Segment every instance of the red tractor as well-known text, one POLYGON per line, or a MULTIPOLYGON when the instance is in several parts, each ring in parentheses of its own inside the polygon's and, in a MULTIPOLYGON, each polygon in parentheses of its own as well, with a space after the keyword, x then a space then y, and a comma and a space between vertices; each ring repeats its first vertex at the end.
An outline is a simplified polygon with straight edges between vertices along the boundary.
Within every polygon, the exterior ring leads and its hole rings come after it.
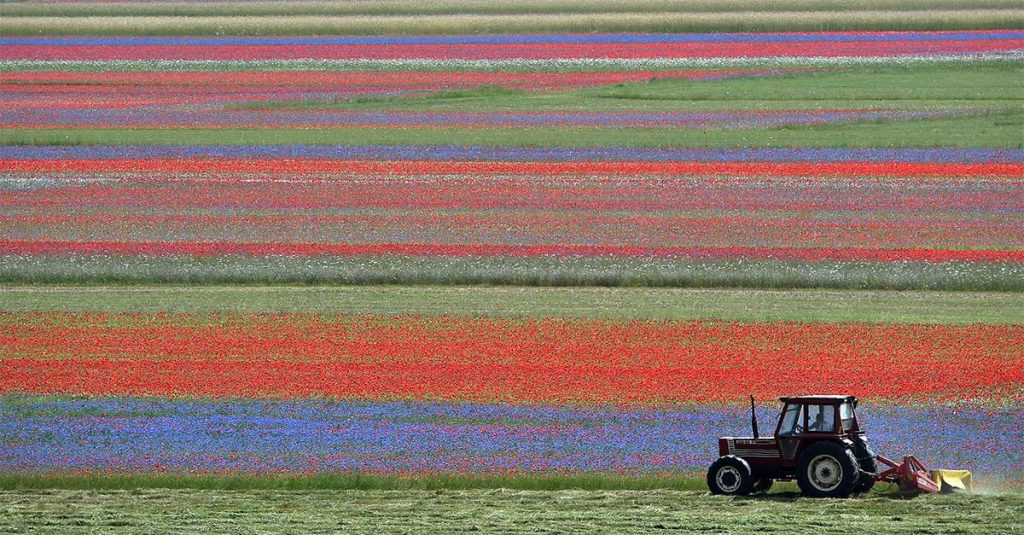
POLYGON ((767 491, 775 480, 796 481, 804 495, 815 497, 845 497, 871 489, 876 481, 898 483, 903 493, 936 492, 944 488, 970 488, 970 473, 966 471, 936 470, 929 474, 915 457, 909 455, 899 464, 875 454, 868 445, 868 441, 856 415, 857 400, 854 396, 816 395, 780 398, 784 405, 774 435, 768 439, 759 436, 753 396, 751 402, 753 437, 723 437, 719 439, 719 458, 709 468, 707 482, 712 494, 743 495, 758 491, 767 491), (888 470, 879 473, 879 463, 886 465, 888 470))

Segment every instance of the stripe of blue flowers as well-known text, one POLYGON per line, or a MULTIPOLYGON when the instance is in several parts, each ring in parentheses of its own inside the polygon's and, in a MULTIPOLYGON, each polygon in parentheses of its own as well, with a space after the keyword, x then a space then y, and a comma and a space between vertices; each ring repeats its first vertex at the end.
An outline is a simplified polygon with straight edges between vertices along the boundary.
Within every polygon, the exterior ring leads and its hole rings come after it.
POLYGON ((550 34, 528 35, 369 37, 190 37, 56 37, 50 38, 16 37, 0 38, 0 46, 281 46, 314 45, 426 45, 495 44, 586 44, 609 43, 761 43, 800 42, 875 42, 908 41, 983 40, 1008 40, 1024 38, 1024 31, 1007 30, 960 32, 845 32, 823 33, 806 32, 796 33, 704 33, 682 34, 550 34))
MULTIPOLYGON (((155 470, 263 472, 267 471, 480 472, 500 470, 604 470, 641 472, 702 469, 717 456, 717 436, 747 434, 748 413, 742 405, 651 408, 422 402, 360 402, 317 399, 286 400, 111 397, 92 398, 0 396, 0 436, 5 437, 5 448, 0 451, 0 472, 56 472, 72 470, 155 470)), ((996 477, 1020 472, 1024 437, 1018 424, 1024 417, 1023 406, 983 407, 968 405, 896 406, 880 401, 862 404, 859 413, 868 428, 876 451, 892 458, 915 452, 933 467, 966 468, 996 477)), ((775 407, 759 407, 759 418, 766 433, 774 427, 775 407)))
POLYGON ((1024 162, 1024 149, 838 149, 832 148, 810 149, 720 149, 646 148, 612 147, 562 147, 540 148, 481 146, 332 146, 311 145, 215 146, 140 145, 118 146, 83 146, 0 146, 0 159, 109 159, 132 158, 291 158, 336 159, 429 160, 524 161, 651 161, 768 162, 894 162, 946 163, 969 162, 1024 162))

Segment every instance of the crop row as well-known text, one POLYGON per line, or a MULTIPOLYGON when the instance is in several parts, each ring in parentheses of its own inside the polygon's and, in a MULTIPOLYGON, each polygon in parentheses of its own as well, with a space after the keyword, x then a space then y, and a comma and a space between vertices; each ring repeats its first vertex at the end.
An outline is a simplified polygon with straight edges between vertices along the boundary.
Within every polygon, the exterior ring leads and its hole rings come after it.
POLYGON ((185 112, 179 108, 184 104, 206 104, 218 108, 242 102, 252 105, 269 105, 276 102, 312 101, 325 105, 356 97, 431 94, 443 91, 499 86, 508 92, 521 91, 559 90, 670 78, 680 80, 719 80, 738 77, 765 76, 801 72, 807 69, 711 69, 611 72, 502 72, 354 71, 342 72, 248 71, 226 72, 102 72, 54 70, 13 72, 5 73, 0 88, 0 116, 4 123, 11 123, 18 113, 41 116, 53 111, 84 113, 88 110, 115 111, 146 117, 159 110, 185 112))
POLYGON ((0 112, 0 127, 41 128, 54 126, 85 127, 230 127, 323 127, 340 126, 374 128, 439 127, 473 128, 563 126, 638 128, 744 129, 873 121, 913 120, 984 114, 983 110, 971 110, 911 111, 895 109, 855 109, 688 112, 419 112, 389 111, 385 112, 256 110, 224 110, 221 104, 182 110, 179 104, 158 106, 151 97, 127 99, 104 99, 100 109, 62 99, 47 106, 31 107, 20 104, 17 109, 0 112))
POLYGON ((689 12, 693 13, 742 12, 864 11, 895 9, 910 10, 963 9, 1001 9, 1018 7, 1016 2, 1008 0, 838 0, 825 4, 812 0, 693 0, 683 3, 673 0, 448 0, 426 4, 415 0, 390 0, 375 2, 342 3, 319 0, 253 1, 239 0, 197 1, 184 0, 166 1, 136 0, 116 3, 102 2, 97 3, 63 0, 11 3, 0 6, 0 16, 228 16, 239 15, 262 16, 311 15, 375 15, 502 14, 580 13, 689 12))
POLYGON ((9 187, 0 193, 0 222, 7 228, 0 251, 11 255, 110 254, 173 255, 295 255, 508 256, 553 256, 873 261, 1024 261, 1024 220, 1014 215, 1023 210, 1019 164, 978 163, 888 164, 585 162, 581 163, 263 160, 1 160, 9 187), (906 178, 871 178, 871 173, 925 175, 906 178), (958 174, 953 177, 929 177, 944 171, 958 174), (859 168, 866 177, 847 177, 859 168))
POLYGON ((116 255, 0 255, 0 281, 18 284, 175 284, 198 285, 229 284, 436 285, 508 285, 553 287, 577 286, 727 288, 819 288, 899 290, 1024 291, 1024 262, 841 262, 822 260, 807 262, 738 259, 722 260, 586 257, 452 257, 430 256, 186 256, 116 255))
POLYGON ((1024 32, 1013 31, 951 33, 931 32, 881 33, 719 34, 542 36, 538 37, 468 37, 402 40, 397 38, 342 39, 249 38, 245 39, 139 38, 102 39, 98 38, 65 39, 15 38, 0 39, 0 60, 62 61, 163 60, 288 60, 292 59, 359 60, 425 59, 444 60, 568 59, 729 58, 816 57, 884 57, 925 55, 984 54, 1015 51, 1024 48, 1024 32))
MULTIPOLYGON (((813 167, 823 164, 849 163, 848 172, 856 173, 856 165, 875 162, 899 170, 903 164, 986 163, 1012 164, 993 172, 997 174, 1020 173, 1024 160, 1024 149, 906 148, 803 148, 791 149, 769 148, 709 149, 678 147, 654 148, 615 146, 591 147, 535 147, 468 145, 228 145, 213 145, 4 145, 0 146, 0 160, 4 169, 21 164, 7 160, 124 160, 126 165, 153 165, 137 159, 190 159, 186 162, 164 165, 187 167, 223 164, 219 162, 206 163, 203 159, 233 159, 272 158, 300 160, 296 162, 273 162, 269 165, 321 165, 323 159, 356 160, 378 160, 371 169, 417 168, 426 164, 427 171, 417 172, 445 173, 445 168, 422 162, 392 162, 396 160, 423 160, 429 162, 442 162, 458 171, 476 169, 459 167, 463 162, 480 161, 517 162, 501 172, 515 172, 516 168, 535 173, 529 162, 555 169, 568 169, 551 162, 568 162, 580 173, 603 172, 591 162, 616 162, 618 172, 645 172, 653 168, 642 165, 650 162, 721 163, 750 163, 764 166, 764 175, 774 171, 773 163, 808 163, 800 173, 814 176, 813 167)), ((704 170, 699 167, 663 168, 662 173, 678 174, 704 170)), ((921 174, 935 175, 938 168, 926 168, 921 174)), ((346 166, 352 163, 343 161, 323 164, 346 166)), ((365 169, 366 162, 359 162, 355 170, 365 169)), ((913 175, 915 166, 900 174, 913 175)), ((29 167, 29 171, 55 169, 44 167, 36 169, 29 167)), ((239 162, 227 162, 227 165, 246 165, 239 162)), ((97 165, 69 163, 72 169, 77 165, 97 165)), ((986 174, 976 169, 972 174, 986 174)), ((332 167, 342 173, 345 168, 332 167)), ((102 165, 116 165, 115 161, 102 165)))
POLYGON ((172 176, 175 180, 208 176, 210 182, 273 182, 273 175, 289 177, 290 182, 320 182, 333 175, 339 183, 355 174, 366 176, 365 182, 374 182, 373 175, 389 177, 451 177, 462 175, 481 177, 537 177, 532 183, 543 184, 545 177, 586 177, 649 182, 652 186, 663 180, 670 184, 698 174, 708 177, 755 177, 763 183, 793 177, 882 177, 915 178, 943 177, 956 179, 1017 178, 1024 175, 1024 163, 1013 161, 1021 157, 1020 151, 976 150, 961 151, 951 150, 731 150, 715 151, 658 149, 573 148, 531 149, 527 148, 408 146, 404 147, 250 146, 149 147, 139 146, 106 147, 0 146, 0 171, 8 178, 42 179, 39 174, 73 173, 86 174, 106 173, 112 179, 133 178, 142 183, 172 176), (613 161, 614 156, 631 154, 637 160, 613 161), (517 158, 550 158, 546 161, 513 161, 517 158), (884 157, 902 158, 885 162, 884 157))
MULTIPOLYGON (((381 474, 617 473, 622 475, 688 473, 703 470, 717 454, 715 436, 743 434, 749 417, 741 405, 641 408, 418 402, 349 402, 325 400, 221 400, 114 397, 87 398, 0 396, 0 430, 6 441, 0 456, 0 471, 7 473, 59 473, 280 474, 366 473, 381 474)), ((898 407, 883 403, 863 403, 859 411, 877 451, 893 458, 911 451, 926 452, 930 467, 968 467, 990 487, 999 480, 1015 482, 1024 466, 1018 452, 1024 445, 1018 426, 1022 413, 1018 405, 994 408, 966 405, 898 407), (955 412, 956 426, 948 425, 949 412, 955 412)), ((762 400, 765 404, 759 412, 762 430, 774 428, 775 400, 762 400)))
POLYGON ((55 70, 74 72, 233 72, 257 71, 348 72, 352 71, 377 72, 429 71, 434 72, 568 72, 591 71, 623 72, 648 70, 709 69, 719 70, 744 69, 846 68, 906 66, 965 66, 977 64, 998 65, 1013 65, 1024 59, 1024 54, 1019 50, 986 53, 912 54, 896 56, 776 56, 750 57, 600 58, 514 59, 434 59, 424 58, 402 59, 320 59, 174 60, 127 60, 0 60, 0 72, 55 70))
POLYGON ((923 9, 919 7, 865 10, 832 9, 831 4, 817 4, 818 8, 806 11, 781 11, 761 10, 754 13, 741 11, 703 12, 594 11, 559 13, 476 13, 392 15, 313 15, 295 14, 267 16, 250 16, 240 13, 230 16, 107 16, 0 16, 0 35, 254 35, 258 36, 275 35, 447 35, 522 33, 585 33, 608 32, 648 33, 755 31, 904 30, 962 30, 1019 28, 1024 17, 1018 8, 976 9, 960 5, 955 9, 923 9))
POLYGON ((392 89, 431 89, 456 88, 460 86, 497 85, 513 88, 532 89, 565 88, 647 81, 665 78, 702 80, 714 80, 737 76, 749 76, 808 72, 808 69, 793 69, 780 71, 750 68, 746 69, 700 69, 659 71, 528 72, 452 71, 440 73, 435 71, 360 71, 338 72, 298 71, 259 71, 193 72, 160 71, 108 72, 55 70, 10 72, 4 74, 2 87, 6 94, 33 91, 104 92, 121 95, 141 86, 153 93, 163 87, 170 91, 215 91, 222 86, 227 90, 252 87, 264 92, 278 87, 295 88, 327 86, 331 88, 366 88, 384 91, 392 89))
POLYGON ((13 256, 44 255, 239 256, 365 256, 382 257, 393 256, 492 257, 584 257, 725 260, 730 259, 792 261, 895 262, 1024 262, 1024 251, 1014 250, 893 249, 789 247, 588 245, 448 244, 392 243, 346 244, 304 243, 268 243, 173 241, 63 241, 38 240, 34 241, 0 241, 0 254, 13 256))
POLYGON ((354 316, 266 315, 187 315, 79 314, 74 313, 0 314, 0 393, 36 393, 293 397, 322 396, 349 399, 440 399, 487 401, 640 403, 726 401, 752 393, 764 399, 797 391, 847 392, 869 398, 1019 399, 1024 381, 1024 327, 1011 325, 933 326, 795 323, 634 322, 354 316))

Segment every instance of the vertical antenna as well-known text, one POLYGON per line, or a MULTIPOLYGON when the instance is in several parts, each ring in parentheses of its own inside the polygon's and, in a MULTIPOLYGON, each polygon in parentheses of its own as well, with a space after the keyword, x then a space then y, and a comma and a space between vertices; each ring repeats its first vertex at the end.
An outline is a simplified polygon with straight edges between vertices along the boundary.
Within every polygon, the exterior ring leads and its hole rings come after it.
POLYGON ((758 425, 756 416, 754 396, 750 394, 751 412, 751 420, 753 433, 753 437, 757 440, 759 437, 758 425))

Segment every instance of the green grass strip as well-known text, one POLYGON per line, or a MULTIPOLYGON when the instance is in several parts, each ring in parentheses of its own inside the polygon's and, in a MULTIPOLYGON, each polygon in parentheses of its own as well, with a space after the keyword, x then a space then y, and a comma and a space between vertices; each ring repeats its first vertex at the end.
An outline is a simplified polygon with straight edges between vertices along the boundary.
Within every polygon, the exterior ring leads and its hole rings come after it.
POLYGON ((897 9, 854 11, 788 11, 675 13, 643 12, 519 13, 472 13, 389 15, 250 15, 241 10, 237 14, 206 16, 134 16, 112 15, 88 16, 0 16, 0 36, 20 36, 121 35, 125 36, 158 35, 196 36, 201 35, 341 35, 362 36, 385 35, 455 35, 470 34, 631 32, 644 33, 810 31, 974 30, 1016 28, 1024 26, 1024 10, 1011 8, 1001 9, 897 9))
POLYGON ((917 324, 1024 324, 1024 294, 1010 293, 860 291, 854 290, 783 290, 594 288, 470 287, 397 286, 297 287, 280 286, 234 287, 70 287, 51 286, 45 287, 0 287, 0 311, 22 313, 42 311, 129 313, 288 313, 400 315, 409 314, 491 317, 534 317, 601 318, 620 320, 692 320, 838 322, 883 322, 917 324))
POLYGON ((1024 64, 870 66, 711 80, 693 80, 674 78, 659 78, 646 82, 626 83, 567 91, 535 92, 493 86, 443 91, 427 95, 397 96, 368 96, 334 100, 253 101, 226 106, 230 109, 327 109, 371 111, 448 111, 471 112, 536 110, 543 111, 644 111, 723 110, 885 108, 946 110, 967 109, 1013 112, 1024 110, 1024 64))
POLYGON ((844 148, 1023 148, 1024 138, 1016 134, 1024 123, 1024 111, 1009 111, 985 116, 952 118, 739 130, 713 130, 658 128, 590 128, 568 127, 533 128, 366 128, 362 127, 305 129, 281 128, 80 129, 76 128, 61 129, 9 128, 0 131, 0 145, 384 145, 485 145, 559 147, 600 147, 609 146, 638 147, 742 148, 747 147, 783 148, 825 147, 844 148))
POLYGON ((825 3, 815 0, 693 0, 685 2, 674 0, 444 0, 428 2, 417 0, 379 0, 372 2, 334 2, 306 0, 302 1, 224 2, 185 2, 177 1, 147 2, 89 3, 85 2, 45 3, 11 2, 0 5, 0 16, 240 16, 323 15, 429 15, 456 14, 629 13, 645 12, 662 13, 687 13, 839 11, 847 12, 895 9, 904 10, 969 9, 1010 9, 1019 7, 1017 0, 835 0, 825 3))
POLYGON ((252 257, 230 256, 201 257, 185 256, 164 256, 69 255, 63 256, 0 256, 0 283, 37 285, 122 284, 221 285, 225 284, 302 285, 480 285, 566 287, 570 286, 793 289, 797 288, 881 290, 1001 291, 1024 292, 1024 264, 1009 262, 870 262, 737 260, 684 260, 640 258, 568 257, 413 257, 391 256, 325 257, 266 256, 252 257))

